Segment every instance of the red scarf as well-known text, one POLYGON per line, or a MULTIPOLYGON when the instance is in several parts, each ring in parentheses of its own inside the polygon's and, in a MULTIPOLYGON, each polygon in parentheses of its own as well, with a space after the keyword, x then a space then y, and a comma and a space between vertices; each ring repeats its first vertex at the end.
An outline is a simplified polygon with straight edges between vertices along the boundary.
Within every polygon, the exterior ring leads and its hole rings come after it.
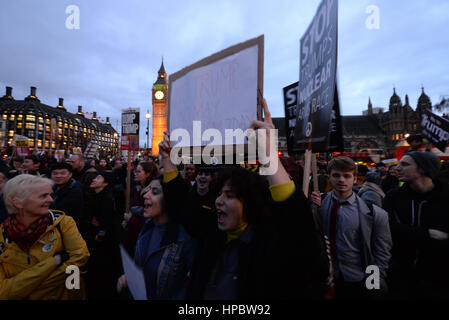
POLYGON ((4 222, 3 224, 7 237, 16 243, 24 252, 28 252, 32 246, 46 230, 50 220, 49 215, 43 217, 34 222, 27 228, 17 220, 16 214, 9 216, 4 222))

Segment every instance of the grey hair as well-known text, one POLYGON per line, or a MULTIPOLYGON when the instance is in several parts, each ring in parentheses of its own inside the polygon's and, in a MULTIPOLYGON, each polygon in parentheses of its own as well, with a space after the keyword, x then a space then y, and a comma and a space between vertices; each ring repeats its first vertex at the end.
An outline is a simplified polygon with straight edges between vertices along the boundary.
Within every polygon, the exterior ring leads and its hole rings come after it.
POLYGON ((72 154, 70 158, 75 157, 75 156, 79 158, 78 159, 81 161, 85 161, 86 160, 84 156, 81 154, 72 154))
POLYGON ((12 201, 15 197, 22 203, 28 199, 32 192, 32 187, 36 186, 47 185, 53 187, 54 183, 52 180, 38 176, 27 174, 21 174, 8 181, 3 188, 3 194, 5 205, 7 210, 10 215, 14 214, 18 212, 17 208, 14 206, 12 201))

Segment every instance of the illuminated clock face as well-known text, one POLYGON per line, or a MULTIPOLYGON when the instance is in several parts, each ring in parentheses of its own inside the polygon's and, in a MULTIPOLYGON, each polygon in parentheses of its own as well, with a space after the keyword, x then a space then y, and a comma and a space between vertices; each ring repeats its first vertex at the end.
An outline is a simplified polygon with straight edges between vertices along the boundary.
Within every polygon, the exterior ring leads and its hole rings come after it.
POLYGON ((164 98, 164 93, 161 91, 159 90, 155 92, 155 98, 158 100, 160 100, 164 98))

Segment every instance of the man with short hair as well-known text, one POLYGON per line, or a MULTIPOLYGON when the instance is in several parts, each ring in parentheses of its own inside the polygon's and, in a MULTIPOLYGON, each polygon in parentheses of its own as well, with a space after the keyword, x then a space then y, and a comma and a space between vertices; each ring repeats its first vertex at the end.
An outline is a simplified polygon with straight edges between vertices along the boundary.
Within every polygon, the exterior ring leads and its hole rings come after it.
POLYGON ((376 171, 379 173, 381 178, 384 178, 386 175, 388 170, 385 163, 381 162, 379 162, 375 164, 376 171))
POLYGON ((35 155, 29 155, 25 157, 21 166, 21 172, 33 175, 39 175, 38 170, 39 172, 40 162, 37 156, 35 155))
POLYGON ((189 184, 189 191, 192 190, 193 187, 195 183, 196 175, 197 177, 197 172, 196 168, 194 164, 186 164, 184 168, 185 172, 185 176, 186 180, 189 184))
POLYGON ((215 200, 217 195, 213 193, 210 187, 212 182, 214 173, 214 169, 210 167, 204 166, 198 166, 197 172, 198 173, 195 180, 196 182, 192 189, 190 190, 189 197, 194 204, 195 202, 195 207, 199 208, 206 212, 212 212, 215 207, 215 200))
POLYGON ((331 160, 328 167, 330 182, 334 188, 322 202, 321 212, 324 230, 330 241, 331 255, 335 277, 335 298, 340 299, 359 299, 369 297, 365 282, 367 275, 365 271, 368 266, 373 265, 379 267, 380 277, 380 292, 386 292, 385 277, 391 255, 390 250, 392 245, 387 213, 382 209, 374 205, 371 210, 364 201, 352 191, 353 186, 357 180, 357 168, 353 160, 347 157, 339 157, 331 160))
POLYGON ((415 134, 409 136, 406 141, 410 144, 410 149, 406 150, 409 152, 417 151, 422 147, 423 143, 423 138, 421 134, 415 134))
POLYGON ((73 172, 72 170, 73 177, 75 180, 80 181, 82 177, 89 168, 89 166, 85 163, 85 159, 82 155, 76 154, 72 154, 70 158, 66 161, 72 166, 73 172))
POLYGON ((449 186, 436 179, 440 169, 440 159, 432 153, 427 152, 413 151, 405 154, 396 168, 399 180, 405 183, 404 185, 387 193, 384 203, 384 209, 389 212, 390 224, 393 238, 392 267, 389 277, 391 281, 390 285, 395 297, 404 298, 449 298, 449 186))
POLYGON ((61 210, 74 219, 79 229, 81 229, 81 223, 83 211, 83 190, 81 184, 72 178, 72 167, 67 163, 61 162, 51 166, 51 178, 54 182, 53 192, 54 190, 53 198, 54 200, 50 207, 52 209, 61 210))

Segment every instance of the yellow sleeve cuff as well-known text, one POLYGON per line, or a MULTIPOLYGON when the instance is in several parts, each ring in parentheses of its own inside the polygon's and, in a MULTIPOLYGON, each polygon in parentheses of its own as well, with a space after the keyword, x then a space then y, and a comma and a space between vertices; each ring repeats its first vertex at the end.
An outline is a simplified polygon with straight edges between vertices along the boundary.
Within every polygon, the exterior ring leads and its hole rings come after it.
POLYGON ((163 175, 163 182, 166 183, 170 182, 178 176, 178 171, 176 168, 176 170, 168 172, 164 172, 163 175))
POLYGON ((290 181, 285 183, 274 185, 269 187, 271 195, 273 200, 277 202, 281 202, 286 200, 294 193, 296 189, 295 185, 293 181, 290 181))

